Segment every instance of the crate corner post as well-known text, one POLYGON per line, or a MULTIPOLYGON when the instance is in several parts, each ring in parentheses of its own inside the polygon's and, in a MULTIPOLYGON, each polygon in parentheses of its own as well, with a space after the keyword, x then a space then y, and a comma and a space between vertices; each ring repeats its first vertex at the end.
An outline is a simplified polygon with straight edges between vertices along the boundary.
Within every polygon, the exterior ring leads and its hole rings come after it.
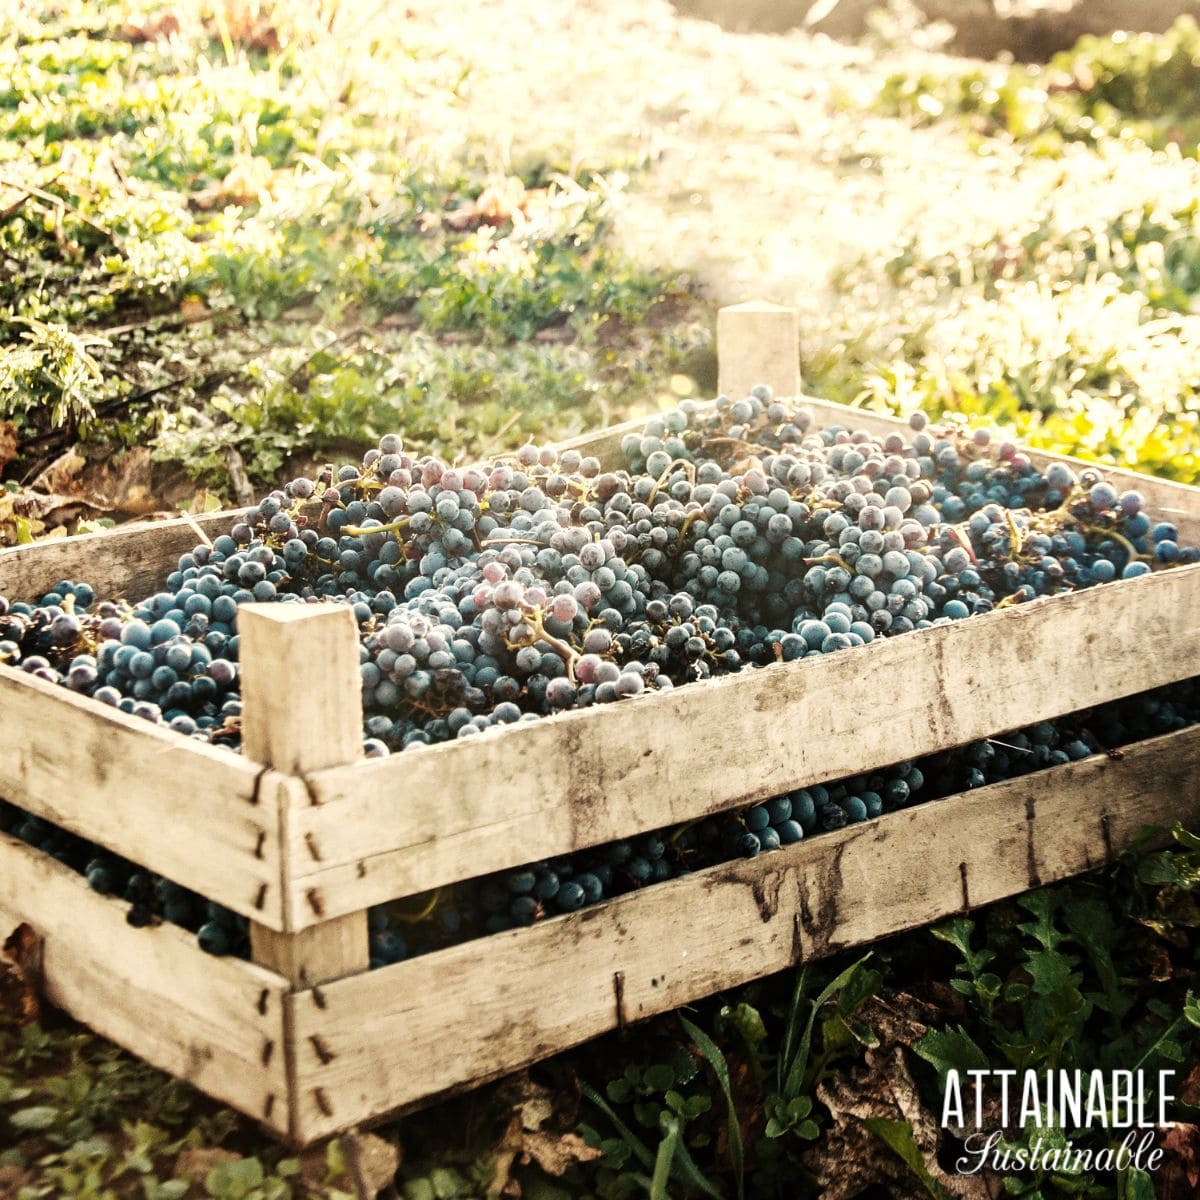
POLYGON ((365 909, 322 920, 319 896, 310 897, 310 914, 303 924, 295 918, 291 895, 295 848, 289 835, 294 809, 312 802, 303 777, 310 771, 353 762, 362 756, 362 711, 357 624, 352 609, 345 604, 245 604, 239 612, 243 710, 243 748, 247 757, 269 769, 263 776, 263 801, 278 806, 282 841, 281 867, 285 909, 283 931, 251 923, 251 953, 255 962, 286 977, 297 990, 368 970, 369 958, 367 913, 365 909))
POLYGON ((801 392, 799 312, 794 308, 758 300, 722 307, 718 312, 717 334, 718 350, 718 384, 720 392, 735 400, 747 395, 754 386, 765 383, 778 397, 798 397, 801 392))

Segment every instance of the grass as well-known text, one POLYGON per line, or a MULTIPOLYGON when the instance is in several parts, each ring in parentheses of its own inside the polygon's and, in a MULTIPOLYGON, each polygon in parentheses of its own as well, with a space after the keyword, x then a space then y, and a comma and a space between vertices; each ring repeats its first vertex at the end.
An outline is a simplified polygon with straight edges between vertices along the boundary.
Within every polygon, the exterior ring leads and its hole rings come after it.
POLYGON ((432 65, 412 59, 401 40, 374 37, 353 49, 354 77, 309 70, 314 61, 341 63, 358 31, 341 28, 335 11, 151 6, 134 22, 128 5, 110 0, 95 5, 23 3, 0 42, 7 83, 0 95, 0 247, 7 267, 0 284, 0 410, 21 453, 10 474, 27 476, 77 440, 87 453, 138 446, 228 498, 232 462, 259 486, 275 479, 290 456, 322 454, 400 426, 430 450, 461 457, 538 436, 564 436, 623 413, 650 390, 649 356, 666 368, 700 336, 685 287, 667 272, 644 270, 612 248, 608 234, 612 205, 634 163, 576 164, 548 155, 518 171, 488 163, 477 149, 431 147, 412 136, 400 97, 421 92, 432 65))

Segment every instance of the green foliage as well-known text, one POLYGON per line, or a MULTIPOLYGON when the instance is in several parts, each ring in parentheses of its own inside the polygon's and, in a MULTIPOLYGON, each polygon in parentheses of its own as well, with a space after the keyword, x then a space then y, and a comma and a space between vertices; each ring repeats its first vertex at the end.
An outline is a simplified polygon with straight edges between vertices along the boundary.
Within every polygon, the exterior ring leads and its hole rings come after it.
POLYGON ((974 70, 950 77, 894 75, 884 84, 879 101, 885 111, 927 122, 950 116, 965 120, 974 131, 990 135, 1002 133, 1029 143, 1035 153, 1061 153, 1067 141, 1097 142, 1106 138, 1137 139, 1155 148, 1178 145, 1185 153, 1196 154, 1200 128, 1200 29, 1192 17, 1183 15, 1167 33, 1082 38, 1074 48, 1056 56, 1047 66, 1011 66, 974 70))
POLYGON ((221 26, 151 6, 146 22, 168 16, 180 26, 169 41, 132 37, 122 27, 126 9, 114 0, 88 9, 29 0, 0 36, 0 244, 0 418, 12 418, 22 444, 45 461, 79 436, 117 445, 150 444, 155 458, 219 486, 228 478, 227 449, 237 450, 254 482, 274 482, 286 458, 302 450, 317 456, 399 426, 414 446, 447 453, 478 452, 500 435, 508 446, 528 436, 567 435, 645 402, 679 356, 707 334, 678 320, 659 331, 652 314, 664 299, 688 304, 681 283, 625 261, 608 238, 611 207, 623 177, 588 166, 564 174, 539 161, 522 178, 480 161, 473 149, 411 146, 391 98, 418 69, 400 45, 388 45, 388 88, 340 86, 304 64, 346 58, 366 81, 378 66, 360 47, 294 13, 280 49, 243 50, 221 26))

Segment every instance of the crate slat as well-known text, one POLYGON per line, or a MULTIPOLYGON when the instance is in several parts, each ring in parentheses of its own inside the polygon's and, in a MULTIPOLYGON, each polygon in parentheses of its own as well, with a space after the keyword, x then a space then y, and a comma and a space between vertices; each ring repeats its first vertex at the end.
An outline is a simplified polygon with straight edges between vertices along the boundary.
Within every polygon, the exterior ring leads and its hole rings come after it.
POLYGON ((0 699, 5 747, 0 756, 0 796, 21 808, 106 847, 273 928, 283 928, 279 807, 258 801, 263 767, 230 752, 196 741, 17 670, 0 665, 0 699))
POLYGON ((301 1139, 310 1141, 360 1121, 515 1070, 617 1027, 801 962, 860 945, 1102 865, 1131 841, 1141 827, 1200 820, 1200 727, 1133 745, 1119 761, 1104 755, 909 809, 769 853, 655 885, 568 916, 465 944, 287 998, 296 1033, 296 1125, 301 1139))
POLYGON ((250 510, 226 510, 184 518, 175 518, 154 522, 129 522, 103 532, 45 540, 33 544, 0 550, 0 594, 15 600, 34 601, 63 579, 89 583, 100 597, 108 599, 139 599, 161 590, 165 576, 175 569, 178 556, 190 551, 201 541, 197 527, 211 538, 226 531, 234 521, 250 510))
POLYGON ((934 629, 881 639, 865 647, 690 684, 670 692, 561 715, 468 740, 312 774, 308 781, 315 804, 295 812, 286 849, 294 866, 288 912, 297 929, 314 918, 303 897, 317 888, 328 916, 450 882, 646 832, 785 792, 795 786, 838 779, 1175 681, 1195 673, 1200 656, 1200 565, 1031 602, 934 629))
POLYGON ((93 893, 80 875, 13 837, 0 833, 0 942, 21 922, 28 922, 42 941, 42 975, 46 997, 98 1033, 115 1041, 150 1062, 284 1134, 290 1129, 284 998, 288 985, 281 977, 239 960, 214 958, 199 950, 193 936, 175 927, 133 928, 125 920, 129 904, 93 893))

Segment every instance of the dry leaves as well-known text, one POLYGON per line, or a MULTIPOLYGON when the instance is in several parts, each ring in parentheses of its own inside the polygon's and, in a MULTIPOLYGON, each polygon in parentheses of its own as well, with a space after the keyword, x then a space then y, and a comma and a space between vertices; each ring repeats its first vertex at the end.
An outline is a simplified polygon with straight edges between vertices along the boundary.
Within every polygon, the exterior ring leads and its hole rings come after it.
POLYGON ((927 1192, 911 1170, 863 1123, 869 1120, 895 1121, 907 1125, 929 1176, 946 1194, 966 1200, 993 1200, 993 1192, 984 1177, 947 1173, 937 1159, 944 1134, 934 1114, 925 1109, 906 1063, 904 1046, 895 1043, 866 1052, 866 1066, 859 1065, 818 1086, 818 1097, 829 1110, 833 1123, 828 1135, 806 1155, 806 1163, 823 1182, 825 1200, 849 1200, 873 1185, 889 1187, 895 1195, 926 1196, 927 1192))
POLYGON ((174 1165, 173 1178, 177 1180, 190 1180, 189 1197, 199 1198, 207 1195, 207 1190, 204 1185, 208 1174, 221 1163, 240 1159, 241 1155, 219 1147, 186 1148, 178 1154, 174 1165))
POLYGON ((230 206, 244 207, 261 203, 270 197, 274 179, 274 172, 269 161, 264 157, 241 153, 234 161, 230 169, 224 177, 189 195, 188 203, 191 207, 203 211, 220 209, 230 206))
POLYGON ((1200 1192, 1200 1124, 1177 1124, 1167 1131, 1161 1142, 1164 1158, 1161 1168, 1157 1175, 1159 1200, 1193 1200, 1200 1192))
POLYGON ((0 959, 0 1010, 15 1014, 17 1024, 23 1026, 36 1023, 41 1015, 38 991, 41 974, 41 943, 30 925, 23 923, 16 927, 4 943, 3 955, 0 959))
POLYGON ((560 1177, 573 1163, 588 1162, 600 1157, 601 1151, 587 1145, 582 1137, 566 1126, 573 1124, 574 1115, 561 1112, 562 1094, 533 1083, 526 1074, 518 1077, 518 1091, 514 1098, 508 1125, 497 1151, 494 1177, 488 1194, 493 1197, 521 1197, 520 1181, 512 1176, 513 1166, 534 1163, 547 1174, 560 1177))
POLYGON ((151 15, 141 15, 129 18, 115 33, 114 37, 137 44, 164 40, 180 32, 181 22, 174 12, 169 10, 151 15))
POLYGON ((352 1133, 341 1137, 341 1144, 359 1195, 373 1198, 393 1184, 401 1162, 401 1153, 398 1145, 374 1134, 352 1133))
POLYGON ((929 1174, 947 1195, 965 1200, 993 1200, 995 1193, 988 1181, 978 1176, 962 1176, 946 1172, 937 1160, 944 1134, 935 1116, 924 1107, 906 1061, 905 1051, 927 1031, 927 1023, 940 1017, 937 1007, 902 992, 871 998, 858 1017, 875 1032, 880 1045, 866 1052, 865 1062, 840 1072, 818 1087, 818 1097, 829 1110, 833 1123, 825 1135, 804 1156, 806 1164, 823 1183, 825 1200, 850 1200, 872 1187, 886 1188, 895 1197, 928 1197, 928 1192, 910 1168, 864 1123, 872 1120, 897 1121, 911 1128, 914 1143, 929 1174))
POLYGON ((545 203, 548 194, 546 189, 527 190, 519 178, 508 178, 486 187, 476 199, 447 213, 444 218, 446 224, 454 230, 465 231, 486 225, 497 228, 509 223, 517 227, 524 224, 533 208, 545 203))
POLYGON ((9 421, 0 421, 0 472, 17 457, 19 448, 19 441, 15 424, 9 421))
POLYGON ((281 49, 282 43, 279 32, 265 11, 267 6, 256 0, 219 0, 211 26, 218 38, 263 54, 276 53, 281 49))
POLYGON ((195 323, 209 319, 212 313, 202 298, 190 296, 183 299, 179 306, 180 317, 187 324, 195 323))

